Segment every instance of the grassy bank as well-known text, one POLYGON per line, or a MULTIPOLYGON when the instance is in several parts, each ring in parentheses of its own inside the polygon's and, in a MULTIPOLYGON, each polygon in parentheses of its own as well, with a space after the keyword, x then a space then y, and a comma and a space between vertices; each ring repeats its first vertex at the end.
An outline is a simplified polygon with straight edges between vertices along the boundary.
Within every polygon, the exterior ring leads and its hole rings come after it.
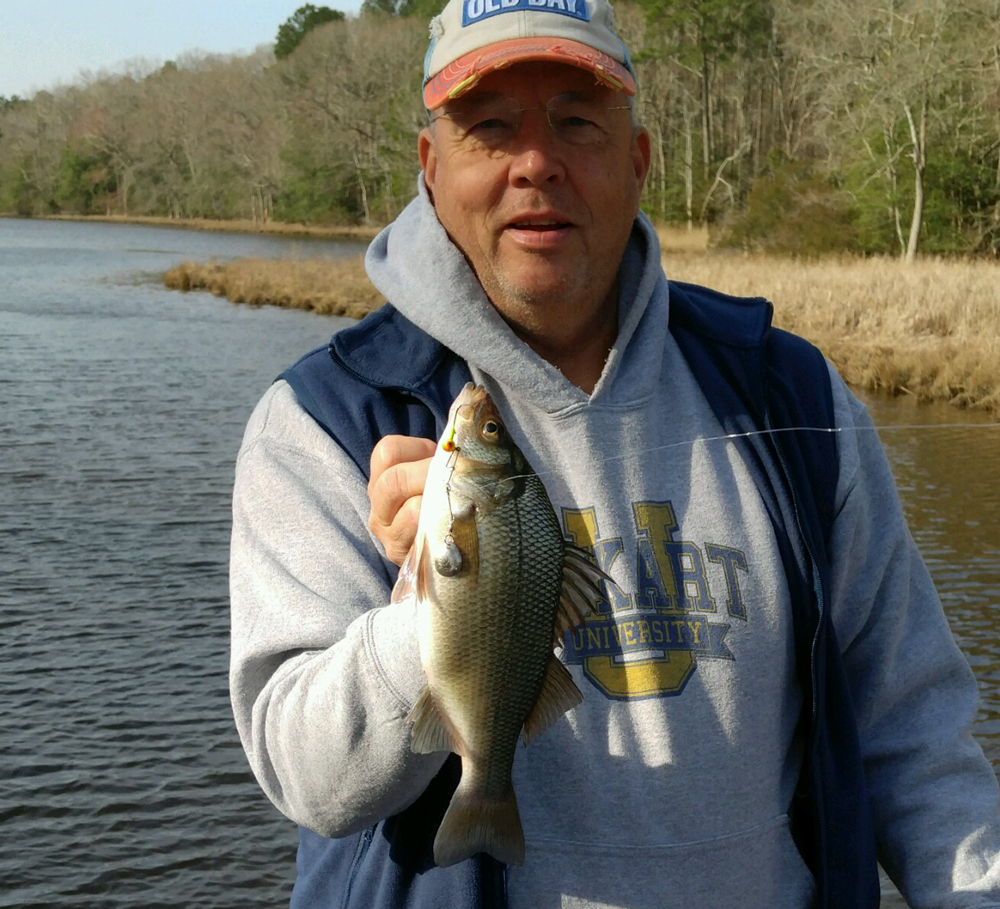
POLYGON ((167 288, 179 290, 207 290, 217 296, 224 296, 234 302, 252 305, 272 305, 309 310, 322 314, 360 318, 383 304, 384 300, 370 283, 364 270, 362 257, 341 260, 317 259, 296 260, 243 259, 220 263, 184 263, 168 271, 164 278, 167 288))
MULTIPOLYGON (((44 220, 127 224, 188 229, 215 232, 251 233, 284 236, 300 236, 326 239, 367 241, 373 239, 381 228, 375 227, 341 226, 331 227, 272 221, 263 222, 250 220, 218 220, 212 219, 109 215, 47 215, 37 219, 44 220)), ((13 217, 10 215, 0 215, 0 217, 13 217)))
MULTIPOLYGON (((775 303, 776 323, 813 341, 831 359, 849 383, 862 388, 1000 412, 1000 263, 926 260, 908 266, 888 259, 834 259, 803 261, 705 252, 705 235, 664 230, 665 266, 671 278, 710 286, 735 295, 765 295, 775 303)), ((381 298, 367 281, 360 259, 341 261, 241 260, 223 264, 183 264, 166 275, 167 286, 185 290, 203 288, 238 302, 281 305, 356 317, 381 304, 381 298)))
POLYGON ((806 338, 820 347, 850 384, 862 388, 1000 412, 1000 263, 984 261, 922 260, 907 266, 895 259, 834 259, 802 261, 749 257, 667 255, 665 263, 670 277, 710 286, 735 295, 765 295, 775 303, 775 323, 806 338))

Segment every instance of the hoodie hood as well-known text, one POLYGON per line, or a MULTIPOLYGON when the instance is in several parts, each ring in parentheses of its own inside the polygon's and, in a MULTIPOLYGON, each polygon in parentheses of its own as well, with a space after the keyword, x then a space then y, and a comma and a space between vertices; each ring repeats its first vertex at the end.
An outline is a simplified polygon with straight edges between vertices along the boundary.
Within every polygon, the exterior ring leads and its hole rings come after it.
POLYGON ((667 333, 667 293, 656 232, 642 213, 636 218, 619 273, 619 333, 592 396, 568 381, 558 369, 539 356, 513 332, 489 300, 463 254, 451 240, 438 219, 421 174, 418 197, 372 242, 365 259, 366 270, 374 285, 405 317, 480 371, 548 413, 590 403, 628 405, 646 400, 653 391, 659 370, 644 367, 660 360, 667 333))

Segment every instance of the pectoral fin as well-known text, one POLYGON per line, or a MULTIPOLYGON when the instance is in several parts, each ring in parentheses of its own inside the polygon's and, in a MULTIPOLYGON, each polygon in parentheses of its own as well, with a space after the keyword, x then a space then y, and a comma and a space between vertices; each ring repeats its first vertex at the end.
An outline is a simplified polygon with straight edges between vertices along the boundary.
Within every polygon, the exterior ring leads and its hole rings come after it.
POLYGON ((476 511, 473 507, 466 515, 456 515, 452 523, 450 535, 460 557, 460 569, 458 573, 474 586, 478 583, 480 561, 479 556, 479 535, 476 517, 476 511))
POLYGON ((550 657, 539 696, 532 711, 524 723, 523 732, 523 740, 526 745, 552 724, 564 713, 582 702, 583 696, 566 667, 554 655, 550 657))
POLYGON ((397 603, 412 596, 416 593, 416 580, 417 572, 418 546, 416 540, 411 547, 403 564, 400 568, 396 581, 391 594, 391 603, 397 603))
POLYGON ((429 549, 419 532, 401 567, 391 594, 391 603, 397 603, 409 597, 414 596, 420 601, 426 601, 428 594, 429 549))

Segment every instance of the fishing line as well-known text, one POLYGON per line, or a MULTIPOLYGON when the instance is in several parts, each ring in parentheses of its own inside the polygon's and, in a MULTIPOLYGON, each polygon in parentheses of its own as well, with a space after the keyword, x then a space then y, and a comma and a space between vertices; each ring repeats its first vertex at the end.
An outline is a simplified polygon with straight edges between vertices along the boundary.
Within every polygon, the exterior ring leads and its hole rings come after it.
POLYGON ((452 488, 451 481, 455 471, 460 451, 458 447, 454 444, 455 428, 453 426, 451 434, 444 447, 450 454, 446 463, 446 468, 448 472, 445 488, 449 514, 449 531, 446 539, 451 538, 454 528, 455 519, 451 497, 452 488))
MULTIPOLYGON (((1000 429, 1000 422, 984 423, 910 424, 890 424, 867 426, 833 427, 817 427, 803 426, 758 430, 703 437, 675 442, 644 449, 634 450, 615 456, 610 456, 590 462, 594 464, 602 464, 630 459, 669 449, 687 446, 693 447, 701 443, 724 441, 774 434, 798 432, 811 432, 835 434, 848 433, 928 430, 969 429, 1000 429)), ((507 478, 512 480, 561 473, 560 469, 550 469, 522 475, 517 475, 507 478)))

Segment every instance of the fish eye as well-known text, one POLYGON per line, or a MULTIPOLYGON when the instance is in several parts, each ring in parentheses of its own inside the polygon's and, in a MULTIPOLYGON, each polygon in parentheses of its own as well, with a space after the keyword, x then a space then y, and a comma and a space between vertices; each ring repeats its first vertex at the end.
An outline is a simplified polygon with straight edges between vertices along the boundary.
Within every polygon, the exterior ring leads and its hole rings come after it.
POLYGON ((483 424, 482 431, 483 436, 490 439, 495 439, 499 437, 501 431, 501 427, 496 421, 488 420, 483 424))

